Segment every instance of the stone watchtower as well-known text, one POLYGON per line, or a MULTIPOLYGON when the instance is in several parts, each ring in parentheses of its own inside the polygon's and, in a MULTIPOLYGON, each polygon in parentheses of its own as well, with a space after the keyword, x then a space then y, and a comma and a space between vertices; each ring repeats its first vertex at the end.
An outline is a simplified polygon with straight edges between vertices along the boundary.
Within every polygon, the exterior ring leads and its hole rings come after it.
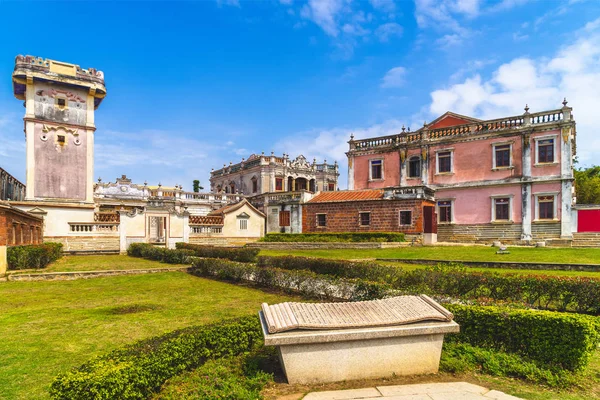
POLYGON ((84 70, 77 65, 29 56, 18 55, 12 77, 14 94, 17 99, 23 100, 26 110, 24 120, 26 140, 26 200, 93 203, 94 126, 94 113, 106 94, 103 72, 92 69, 84 70))

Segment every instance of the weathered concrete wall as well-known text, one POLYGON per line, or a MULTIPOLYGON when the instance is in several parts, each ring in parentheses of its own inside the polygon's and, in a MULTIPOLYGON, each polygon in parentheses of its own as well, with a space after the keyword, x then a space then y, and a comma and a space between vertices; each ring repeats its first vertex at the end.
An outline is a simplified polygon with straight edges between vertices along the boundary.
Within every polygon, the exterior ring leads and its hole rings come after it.
POLYGON ((302 233, 302 206, 298 204, 284 204, 276 206, 267 206, 267 233, 302 233), (290 212, 290 226, 283 227, 279 225, 279 212, 284 211, 290 212))
POLYGON ((86 125, 87 119, 87 100, 88 94, 87 90, 57 85, 50 82, 42 83, 36 81, 34 84, 35 90, 35 106, 34 110, 36 118, 61 123, 66 123, 72 125, 86 125), (58 107, 58 99, 62 99, 66 102, 64 107, 58 107))
POLYGON ((28 138, 34 141, 35 160, 34 183, 34 197, 39 198, 73 199, 80 200, 86 200, 88 134, 92 135, 84 129, 69 128, 36 122, 34 130, 34 138, 28 138), (59 137, 64 137, 64 143, 59 142, 59 137))

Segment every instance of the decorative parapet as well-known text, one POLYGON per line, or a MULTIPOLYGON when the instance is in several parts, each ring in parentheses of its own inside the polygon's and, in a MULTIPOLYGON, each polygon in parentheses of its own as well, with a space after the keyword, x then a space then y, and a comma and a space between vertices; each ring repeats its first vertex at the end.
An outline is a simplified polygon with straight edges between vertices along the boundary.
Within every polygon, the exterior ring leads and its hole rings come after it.
POLYGON ((91 78, 104 84, 104 73, 94 68, 83 69, 78 65, 48 59, 44 59, 40 57, 18 55, 15 60, 15 70, 18 68, 34 68, 38 70, 58 74, 72 76, 79 76, 91 78))
POLYGON ((180 195, 182 200, 187 203, 220 203, 231 204, 236 203, 242 200, 244 196, 237 194, 222 194, 204 193, 188 192, 184 192, 180 195))
POLYGON ((545 124, 554 124, 571 121, 571 108, 566 106, 566 99, 563 108, 535 113, 530 114, 526 106, 526 112, 522 115, 507 117, 448 127, 429 130, 426 126, 415 132, 403 132, 396 135, 392 135, 358 140, 351 139, 350 143, 350 151, 358 151, 374 149, 392 148, 397 146, 420 142, 442 140, 447 138, 492 133, 515 130, 526 127, 533 127, 545 124))
POLYGON ((109 212, 99 212, 94 214, 94 221, 97 222, 102 222, 119 223, 120 221, 120 215, 119 213, 109 212))
POLYGON ((218 225, 216 226, 221 226, 224 224, 224 220, 222 216, 190 216, 189 219, 189 225, 196 225, 211 226, 218 225))
POLYGON ((6 171, 0 167, 0 200, 5 200, 20 201, 24 200, 25 196, 26 186, 13 176, 6 171))
POLYGON ((384 189, 384 199, 425 199, 429 200, 434 201, 435 195, 435 191, 427 186, 413 186, 409 187, 396 187, 388 188, 384 189))
POLYGON ((221 169, 211 171, 211 178, 222 176, 241 171, 261 166, 275 165, 287 168, 299 170, 309 170, 334 174, 337 173, 338 167, 337 162, 328 165, 326 161, 317 165, 316 160, 311 163, 307 161, 305 157, 301 155, 290 161, 289 155, 286 154, 282 157, 277 157, 272 153, 270 157, 263 153, 260 155, 253 155, 247 160, 242 159, 242 161, 236 164, 230 163, 228 166, 224 164, 221 169))

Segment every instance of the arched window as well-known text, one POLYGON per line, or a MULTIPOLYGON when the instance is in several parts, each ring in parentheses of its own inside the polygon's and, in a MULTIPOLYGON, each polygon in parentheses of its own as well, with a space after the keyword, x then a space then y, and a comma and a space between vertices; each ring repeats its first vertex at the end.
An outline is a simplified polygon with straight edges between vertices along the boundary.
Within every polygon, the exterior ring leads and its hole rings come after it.
POLYGON ((258 181, 256 177, 254 177, 251 179, 252 185, 252 193, 257 193, 258 191, 258 181))
POLYGON ((416 156, 409 158, 408 178, 419 178, 421 175, 421 162, 420 157, 416 156))

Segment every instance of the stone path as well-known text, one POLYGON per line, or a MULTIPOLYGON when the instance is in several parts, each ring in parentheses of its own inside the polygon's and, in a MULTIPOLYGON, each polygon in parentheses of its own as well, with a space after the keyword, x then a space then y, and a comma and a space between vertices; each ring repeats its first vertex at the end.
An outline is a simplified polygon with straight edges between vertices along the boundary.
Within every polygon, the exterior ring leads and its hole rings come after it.
POLYGON ((519 400, 521 399, 495 390, 490 390, 480 386, 464 382, 453 382, 449 383, 442 383, 420 384, 389 386, 381 386, 373 388, 368 388, 336 391, 316 392, 310 393, 303 398, 303 400, 354 400, 363 399, 386 400, 488 400, 492 399, 499 400, 519 400))
POLYGON ((86 271, 54 272, 30 273, 9 273, 1 281, 36 281, 59 280, 70 280, 95 278, 111 276, 144 274, 179 271, 182 272, 188 272, 191 267, 164 267, 160 268, 129 269, 121 270, 108 270, 86 271))

